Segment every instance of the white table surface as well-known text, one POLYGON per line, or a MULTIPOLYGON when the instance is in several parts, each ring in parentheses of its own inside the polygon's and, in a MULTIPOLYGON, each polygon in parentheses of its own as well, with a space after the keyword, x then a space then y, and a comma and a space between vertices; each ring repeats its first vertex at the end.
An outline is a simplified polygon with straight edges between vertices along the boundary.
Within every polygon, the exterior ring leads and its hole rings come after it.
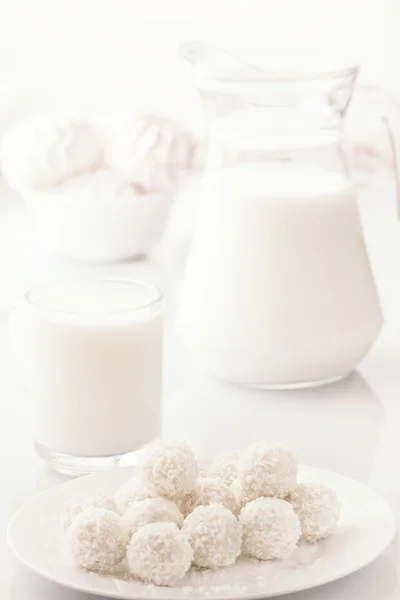
MULTIPOLYGON (((62 477, 48 471, 35 456, 30 441, 29 407, 19 391, 10 369, 8 353, 7 324, 12 301, 35 283, 54 278, 68 277, 92 271, 99 274, 147 279, 160 285, 165 292, 167 321, 166 330, 164 407, 164 436, 188 439, 199 458, 205 459, 267 437, 291 445, 303 463, 335 470, 368 483, 387 499, 400 522, 400 225, 396 221, 393 196, 388 189, 361 196, 360 206, 372 263, 382 300, 386 321, 381 337, 355 374, 341 383, 323 388, 293 392, 252 391, 219 383, 199 372, 191 358, 174 338, 172 324, 185 257, 185 238, 191 218, 191 192, 181 199, 165 240, 151 259, 118 265, 91 267, 50 258, 37 250, 25 217, 5 192, 0 193, 0 397, 3 409, 0 425, 0 565, 0 600, 89 600, 89 596, 64 589, 31 574, 11 557, 6 542, 6 527, 11 514, 28 497, 62 481, 62 477)), ((398 537, 385 554, 371 566, 352 576, 328 586, 296 595, 297 600, 398 600, 400 596, 400 563, 398 537)))

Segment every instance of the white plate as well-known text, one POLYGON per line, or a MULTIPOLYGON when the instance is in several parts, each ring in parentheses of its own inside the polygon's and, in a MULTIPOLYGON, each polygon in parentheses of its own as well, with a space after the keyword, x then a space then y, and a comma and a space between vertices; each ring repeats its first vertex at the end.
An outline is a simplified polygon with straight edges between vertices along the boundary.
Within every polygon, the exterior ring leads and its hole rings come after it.
POLYGON ((66 502, 70 497, 83 491, 99 491, 112 495, 125 480, 134 474, 134 469, 129 468, 106 472, 72 480, 51 489, 36 497, 20 509, 11 520, 8 531, 8 541, 14 553, 26 566, 47 579, 76 590, 109 597, 125 599, 180 600, 205 597, 215 600, 239 600, 262 599, 312 588, 344 577, 368 565, 384 551, 395 535, 396 525, 391 511, 386 502, 367 486, 357 481, 332 472, 303 467, 300 473, 301 481, 311 480, 323 482, 333 487, 337 492, 342 505, 341 518, 337 532, 326 540, 317 544, 300 546, 288 560, 264 563, 241 558, 234 566, 216 571, 191 571, 175 588, 165 588, 142 584, 131 580, 80 571, 72 563, 59 522, 66 502))

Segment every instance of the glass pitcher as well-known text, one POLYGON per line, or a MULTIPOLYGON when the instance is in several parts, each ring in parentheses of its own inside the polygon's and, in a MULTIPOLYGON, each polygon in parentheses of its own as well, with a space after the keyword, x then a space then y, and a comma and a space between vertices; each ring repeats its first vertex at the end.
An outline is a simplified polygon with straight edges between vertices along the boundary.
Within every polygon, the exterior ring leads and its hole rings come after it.
POLYGON ((200 91, 209 127, 208 149, 196 229, 190 250, 177 319, 177 328, 202 365, 212 374, 232 382, 260 387, 285 388, 317 385, 341 379, 355 369, 374 343, 382 326, 381 308, 365 245, 356 200, 344 150, 343 120, 352 95, 358 71, 357 66, 317 52, 250 52, 235 55, 189 44, 182 50, 192 63, 194 79, 200 91))

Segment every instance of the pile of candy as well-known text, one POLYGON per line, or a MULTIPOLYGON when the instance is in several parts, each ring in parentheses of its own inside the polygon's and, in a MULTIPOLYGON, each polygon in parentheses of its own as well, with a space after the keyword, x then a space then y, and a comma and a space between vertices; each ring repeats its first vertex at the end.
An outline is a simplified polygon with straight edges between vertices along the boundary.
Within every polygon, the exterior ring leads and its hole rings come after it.
POLYGON ((160 441, 149 446, 144 453, 135 478, 126 482, 112 499, 101 495, 89 495, 71 500, 63 519, 70 547, 76 564, 83 569, 107 573, 124 560, 131 576, 141 581, 158 585, 172 586, 182 579, 191 567, 215 569, 232 565, 241 554, 261 560, 284 559, 290 556, 300 540, 313 543, 332 534, 336 528, 340 512, 340 506, 334 490, 321 483, 297 483, 298 465, 294 455, 284 448, 270 445, 265 442, 256 443, 243 451, 220 457, 212 464, 208 472, 200 471, 191 449, 183 442, 160 441))

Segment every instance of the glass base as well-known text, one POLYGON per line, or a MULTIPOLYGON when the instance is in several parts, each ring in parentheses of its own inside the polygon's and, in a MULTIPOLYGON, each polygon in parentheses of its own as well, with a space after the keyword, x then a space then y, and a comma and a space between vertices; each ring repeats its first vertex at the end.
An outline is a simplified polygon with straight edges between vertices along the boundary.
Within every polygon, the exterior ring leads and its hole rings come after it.
POLYGON ((61 453, 54 451, 39 443, 34 441, 35 450, 38 456, 47 463, 48 467, 64 475, 75 477, 130 465, 136 465, 140 454, 140 450, 128 453, 110 456, 98 457, 83 457, 61 453))
POLYGON ((309 388, 317 387, 336 383, 346 378, 351 375, 352 371, 335 377, 321 380, 288 383, 286 384, 245 384, 246 387, 257 389, 284 391, 285 390, 293 390, 309 388))

